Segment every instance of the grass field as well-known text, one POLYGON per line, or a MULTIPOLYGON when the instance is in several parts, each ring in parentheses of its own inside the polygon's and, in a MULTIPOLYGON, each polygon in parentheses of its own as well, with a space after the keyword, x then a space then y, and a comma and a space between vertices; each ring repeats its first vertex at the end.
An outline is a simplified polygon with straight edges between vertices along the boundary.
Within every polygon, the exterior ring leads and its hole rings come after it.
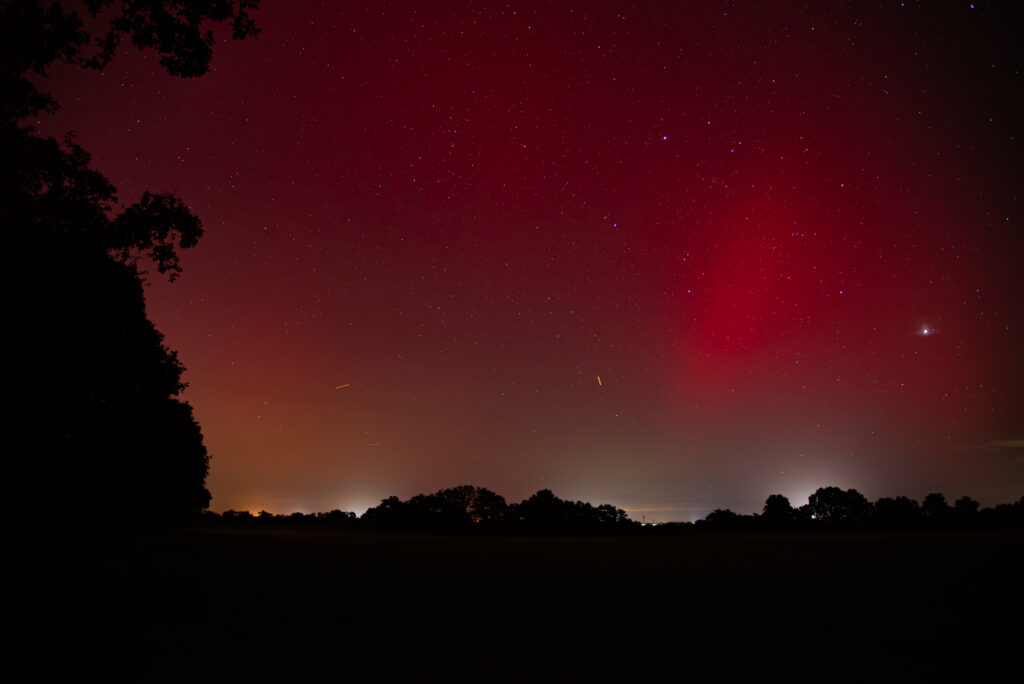
POLYGON ((52 548, 45 568, 14 594, 24 655, 42 668, 101 672, 134 680, 408 682, 412 681, 549 682, 748 681, 755 679, 797 681, 1012 681, 1020 665, 1024 532, 993 532, 589 538, 489 538, 212 530, 195 529, 134 540, 52 548))

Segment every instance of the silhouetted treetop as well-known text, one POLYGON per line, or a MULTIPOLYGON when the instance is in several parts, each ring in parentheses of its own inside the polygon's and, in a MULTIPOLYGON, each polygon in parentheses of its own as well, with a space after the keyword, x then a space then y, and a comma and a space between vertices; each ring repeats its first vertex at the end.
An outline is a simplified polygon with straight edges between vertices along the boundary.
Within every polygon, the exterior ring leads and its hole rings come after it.
POLYGON ((362 519, 371 524, 386 527, 409 529, 464 529, 476 523, 495 524, 504 520, 508 507, 503 497, 485 488, 464 485, 441 490, 433 494, 415 496, 404 502, 393 496, 383 500, 378 506, 367 510, 362 519))
POLYGON ((764 505, 762 514, 767 519, 772 521, 787 522, 792 520, 794 515, 794 510, 788 498, 779 494, 773 494, 768 497, 764 505))
MULTIPOLYGON (((972 498, 960 497, 958 511, 939 524, 924 517, 917 502, 904 496, 884 497, 868 505, 871 512, 867 519, 843 523, 838 517, 812 518, 808 505, 794 510, 786 497, 775 493, 767 498, 763 514, 740 515, 728 509, 716 509, 695 523, 666 522, 642 526, 629 520, 624 511, 608 504, 594 506, 586 502, 561 500, 549 489, 541 490, 519 504, 506 505, 504 498, 484 488, 462 485, 412 497, 404 502, 396 496, 386 498, 359 518, 347 512, 272 514, 264 511, 257 515, 229 510, 219 514, 207 512, 202 519, 211 524, 251 527, 284 527, 306 526, 349 531, 386 529, 407 532, 513 534, 518 535, 628 533, 651 535, 756 533, 833 532, 864 530, 908 530, 944 528, 977 529, 998 529, 1024 526, 1024 497, 1012 504, 1002 504, 961 516, 959 509, 974 509, 972 498)), ((863 510, 859 492, 832 487, 818 489, 818 504, 833 497, 846 506, 853 501, 854 510, 863 510)))
POLYGON ((183 77, 201 76, 209 71, 214 41, 213 32, 205 26, 209 22, 227 22, 231 27, 233 39, 240 40, 256 36, 260 31, 249 13, 258 7, 258 0, 97 0, 74 3, 40 0, 8 0, 0 4, 0 88, 6 97, 0 101, 0 112, 4 119, 20 119, 42 111, 54 111, 56 104, 50 96, 37 90, 26 74, 30 72, 45 76, 50 65, 57 61, 102 70, 112 59, 126 36, 136 47, 156 49, 162 67, 171 75, 183 77), (91 26, 101 27, 95 36, 85 29, 86 18, 91 26))
POLYGON ((889 529, 898 529, 912 526, 920 522, 921 516, 920 505, 915 501, 904 496, 898 496, 893 498, 885 497, 879 499, 874 503, 873 518, 879 527, 889 529))
POLYGON ((519 504, 512 507, 510 514, 517 522, 528 526, 551 529, 564 528, 584 528, 617 525, 629 522, 627 513, 608 504, 603 504, 597 507, 582 501, 570 501, 559 499, 550 489, 542 489, 519 504))
POLYGON ((741 517, 739 515, 730 509, 715 509, 704 518, 705 522, 713 524, 724 524, 732 523, 741 517))
POLYGON ((969 516, 978 513, 980 505, 979 502, 968 496, 963 496, 955 501, 954 508, 958 515, 965 515, 969 516))
POLYGON ((211 497, 205 486, 209 458, 190 406, 179 398, 184 368, 146 316, 140 260, 148 260, 172 281, 180 274, 179 250, 195 246, 202 234, 201 222, 176 195, 147 193, 128 207, 119 204, 114 184, 90 166, 90 155, 68 135, 62 142, 38 134, 26 117, 56 110, 56 102, 36 87, 55 61, 100 70, 109 63, 125 37, 138 47, 156 49, 164 68, 174 76, 197 76, 209 70, 213 37, 207 22, 229 22, 235 39, 249 38, 259 32, 249 15, 257 0, 84 0, 79 3, 36 0, 0 1, 0 207, 0 220, 16 254, 25 264, 11 318, 15 355, 30 380, 15 387, 20 400, 15 421, 33 440, 32 456, 17 463, 13 480, 28 483, 20 509, 38 501, 40 488, 58 505, 109 519, 125 508, 141 519, 175 516, 205 508, 211 497))
POLYGON ((949 514, 951 509, 942 493, 930 493, 925 498, 921 506, 923 514, 928 517, 934 519, 941 518, 949 514))
POLYGON ((417 495, 404 502, 393 496, 383 500, 379 505, 366 511, 360 520, 372 526, 411 530, 438 530, 453 531, 473 529, 513 531, 520 528, 538 531, 557 531, 608 528, 629 523, 628 516, 624 511, 608 504, 594 506, 586 502, 562 500, 545 488, 519 504, 508 505, 503 497, 485 488, 464 485, 442 490, 430 495, 417 495))
POLYGON ((0 179, 0 216, 8 226, 19 225, 19 235, 31 230, 41 242, 60 237, 72 241, 75 249, 102 249, 120 261, 133 264, 140 255, 151 259, 159 272, 174 280, 180 272, 178 250, 195 246, 202 234, 200 220, 173 194, 144 193, 140 200, 114 216, 118 205, 115 187, 101 174, 90 167, 90 155, 67 136, 62 143, 35 135, 31 126, 18 125, 21 119, 44 110, 53 111, 57 104, 27 77, 29 71, 43 76, 53 62, 60 61, 98 69, 108 64, 124 35, 140 48, 155 48, 161 56, 161 63, 172 75, 195 76, 208 72, 214 39, 205 22, 230 22, 234 39, 250 38, 259 32, 249 13, 259 5, 257 0, 87 0, 80 7, 93 17, 92 24, 107 24, 102 36, 90 36, 78 11, 65 7, 68 3, 27 0, 12 0, 0 4, 0 112, 3 128, 0 137, 5 156, 0 179))
POLYGON ((109 248, 118 260, 127 263, 134 263, 139 256, 145 256, 155 263, 160 274, 169 273, 168 277, 172 282, 181 272, 176 246, 184 249, 194 247, 202 234, 201 222, 180 199, 172 195, 155 194, 145 191, 139 201, 126 208, 114 221, 109 248))
POLYGON ((68 136, 62 145, 53 139, 26 135, 1 135, 9 153, 0 171, 0 217, 7 226, 18 229, 15 240, 51 247, 63 245, 82 254, 85 259, 92 253, 96 259, 106 256, 134 267, 141 256, 151 260, 159 272, 174 281, 181 272, 178 250, 194 247, 203 233, 200 221, 175 195, 144 192, 139 201, 114 214, 117 203, 116 189, 103 175, 90 167, 91 156, 68 136))
POLYGON ((118 0, 86 0, 91 16, 110 19, 102 38, 98 36, 91 42, 100 49, 96 54, 81 57, 81 63, 92 68, 103 68, 113 57, 122 39, 127 36, 137 48, 154 48, 160 56, 160 63, 170 75, 185 77, 200 76, 208 72, 215 42, 212 30, 202 28, 206 21, 227 22, 231 25, 233 39, 240 40, 258 35, 260 31, 248 12, 258 7, 259 0, 118 0))
POLYGON ((871 511, 871 505, 861 493, 854 489, 843 490, 837 487, 832 486, 817 489, 809 498, 808 508, 814 519, 842 524, 852 524, 861 522, 867 519, 871 511))

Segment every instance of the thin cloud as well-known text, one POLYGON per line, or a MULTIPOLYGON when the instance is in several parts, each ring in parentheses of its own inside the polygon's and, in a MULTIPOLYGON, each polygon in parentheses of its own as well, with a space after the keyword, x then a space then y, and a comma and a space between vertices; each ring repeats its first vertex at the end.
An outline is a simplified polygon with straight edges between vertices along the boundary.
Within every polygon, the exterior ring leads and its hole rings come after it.
POLYGON ((960 451, 966 454, 975 454, 974 458, 969 457, 960 459, 952 458, 961 465, 966 465, 978 458, 984 458, 991 460, 1020 463, 1024 463, 1024 439, 1010 439, 1006 440, 993 440, 975 446, 961 447, 960 451))
POLYGON ((972 448, 973 450, 990 452, 993 451, 998 451, 1020 449, 1024 449, 1024 439, 1016 439, 1014 440, 1006 440, 990 441, 972 448))
POLYGON ((657 507, 635 508, 624 508, 623 510, 630 512, 667 512, 690 511, 701 511, 705 510, 705 507, 691 506, 684 506, 680 507, 657 507))

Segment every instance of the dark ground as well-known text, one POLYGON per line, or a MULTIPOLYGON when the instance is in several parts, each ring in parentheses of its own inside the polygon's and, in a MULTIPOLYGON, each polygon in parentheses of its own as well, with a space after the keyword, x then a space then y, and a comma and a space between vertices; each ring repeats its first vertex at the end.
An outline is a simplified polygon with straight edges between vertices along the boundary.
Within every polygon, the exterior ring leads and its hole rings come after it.
POLYGON ((102 673, 105 680, 414 682, 419 681, 540 682, 763 680, 804 681, 1011 681, 1019 675, 1022 633, 1024 531, 985 532, 593 538, 489 538, 215 530, 183 530, 142 539, 39 543, 19 555, 48 559, 12 584, 5 612, 16 636, 14 651, 40 675, 102 673))

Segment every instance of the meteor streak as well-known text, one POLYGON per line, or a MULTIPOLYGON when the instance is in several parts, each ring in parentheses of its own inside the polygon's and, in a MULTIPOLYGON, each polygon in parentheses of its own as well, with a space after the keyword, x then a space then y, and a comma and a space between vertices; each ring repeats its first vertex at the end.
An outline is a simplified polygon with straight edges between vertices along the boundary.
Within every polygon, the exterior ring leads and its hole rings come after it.
POLYGON ((350 385, 350 383, 346 383, 335 387, 336 391, 338 389, 348 388, 350 385))

